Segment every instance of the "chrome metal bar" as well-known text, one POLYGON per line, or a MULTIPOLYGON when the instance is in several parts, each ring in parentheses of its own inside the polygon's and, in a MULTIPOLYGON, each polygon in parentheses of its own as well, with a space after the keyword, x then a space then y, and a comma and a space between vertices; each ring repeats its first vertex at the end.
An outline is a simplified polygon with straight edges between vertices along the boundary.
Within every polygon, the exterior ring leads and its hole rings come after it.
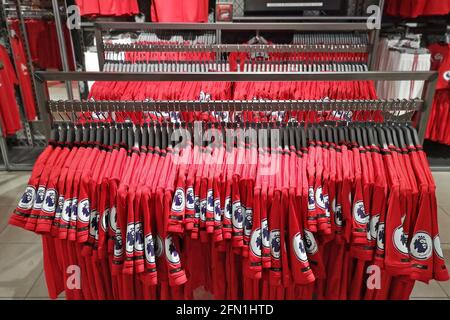
MULTIPOLYGON (((61 59, 63 71, 70 71, 68 62, 66 46, 63 28, 62 30, 61 18, 59 10, 58 0, 52 0, 53 14, 54 12, 56 28, 61 59)), ((73 95, 72 84, 70 81, 66 81, 65 83, 67 95, 69 99, 73 99, 73 95)))
POLYGON ((362 72, 316 72, 296 73, 292 72, 280 73, 274 73, 260 72, 256 73, 248 72, 231 72, 195 73, 145 73, 133 72, 129 73, 111 72, 46 72, 38 71, 35 76, 44 81, 65 81, 69 80, 74 81, 346 81, 359 80, 363 81, 368 80, 405 81, 410 80, 425 81, 437 78, 437 72, 433 71, 403 72, 376 72, 372 71, 362 72))
POLYGON ((151 23, 117 22, 99 22, 94 25, 96 29, 105 30, 176 30, 225 30, 232 31, 255 30, 290 31, 310 31, 319 32, 331 31, 335 32, 344 31, 368 31, 367 24, 364 22, 330 22, 326 23, 316 22, 290 23, 151 23))
POLYGON ((106 112, 123 111, 132 112, 155 111, 163 112, 176 111, 271 111, 275 110, 280 111, 310 110, 323 111, 331 111, 335 110, 344 111, 373 111, 380 110, 380 106, 383 106, 384 110, 409 111, 413 111, 422 110, 424 102, 420 100, 407 100, 403 101, 391 100, 279 100, 257 101, 251 100, 247 101, 235 100, 233 101, 210 101, 206 102, 194 101, 48 101, 46 109, 51 112, 106 112))
POLYGON ((370 52, 371 46, 363 45, 312 45, 290 44, 282 45, 278 44, 270 45, 250 45, 230 44, 208 45, 190 45, 168 44, 110 44, 106 43, 104 46, 104 51, 109 52, 135 52, 142 51, 146 52, 150 51, 157 52, 185 52, 189 51, 202 52, 280 52, 334 52, 347 52, 366 53, 370 52))

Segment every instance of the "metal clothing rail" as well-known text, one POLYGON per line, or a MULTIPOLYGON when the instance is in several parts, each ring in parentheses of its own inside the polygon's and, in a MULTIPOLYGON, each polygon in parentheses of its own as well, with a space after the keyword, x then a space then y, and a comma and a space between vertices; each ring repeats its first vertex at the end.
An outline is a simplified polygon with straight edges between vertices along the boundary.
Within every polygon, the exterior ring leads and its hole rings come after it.
POLYGON ((307 52, 341 52, 364 53, 370 52, 371 46, 363 45, 337 45, 330 45, 326 44, 322 45, 286 44, 255 45, 225 44, 201 45, 199 44, 186 46, 177 44, 110 44, 106 43, 104 46, 104 51, 109 52, 125 52, 129 51, 134 52, 144 52, 148 51, 159 52, 260 52, 307 52))
MULTIPOLYGON (((98 22, 94 24, 95 36, 100 70, 102 70, 105 62, 105 44, 103 40, 103 32, 115 30, 120 31, 156 31, 161 30, 178 31, 182 30, 195 31, 205 31, 212 30, 216 32, 216 40, 218 44, 222 44, 222 31, 254 31, 258 34, 261 31, 279 31, 318 32, 369 32, 369 44, 365 52, 369 52, 369 65, 372 66, 375 60, 374 55, 378 46, 379 30, 375 29, 370 29, 368 21, 364 22, 330 22, 326 19, 321 22, 280 23, 141 23, 119 22, 98 22)), ((326 50, 331 51, 332 49, 326 50)))
POLYGON ((378 72, 374 71, 358 72, 305 72, 301 73, 297 72, 260 72, 256 73, 252 72, 221 72, 203 73, 199 72, 189 73, 169 73, 171 72, 157 73, 127 72, 128 73, 114 72, 47 72, 39 71, 35 73, 35 78, 39 81, 216 81, 232 81, 236 82, 251 81, 367 81, 371 80, 376 81, 406 81, 410 80, 423 81, 437 81, 438 73, 434 71, 400 72, 396 71, 392 72, 378 72))
POLYGON ((271 100, 265 101, 243 100, 211 101, 204 102, 200 101, 183 100, 169 101, 76 101, 72 100, 64 101, 48 101, 47 106, 50 112, 85 112, 89 111, 98 112, 121 112, 119 111, 134 112, 159 111, 159 112, 180 111, 254 111, 258 112, 263 111, 297 111, 301 110, 306 111, 375 111, 379 110, 384 111, 422 111, 424 107, 424 101, 419 99, 414 100, 271 100))
POLYGON ((195 23, 147 23, 113 22, 98 22, 93 25, 100 30, 110 30, 110 29, 127 31, 134 30, 187 30, 191 31, 206 30, 246 31, 260 30, 261 31, 319 31, 331 31, 335 32, 344 31, 368 31, 367 23, 363 22, 328 22, 324 23, 320 22, 281 23, 195 23))
POLYGON ((373 80, 396 81, 403 81, 414 80, 427 82, 426 89, 423 96, 423 105, 421 109, 418 130, 421 141, 424 141, 425 132, 431 109, 435 89, 438 76, 438 72, 369 72, 320 72, 298 73, 239 73, 235 72, 217 73, 113 73, 91 72, 35 72, 36 83, 38 84, 37 91, 39 99, 39 109, 43 115, 47 138, 50 135, 51 117, 48 107, 45 83, 53 80, 62 81, 232 81, 236 82, 241 81, 366 81, 373 80))

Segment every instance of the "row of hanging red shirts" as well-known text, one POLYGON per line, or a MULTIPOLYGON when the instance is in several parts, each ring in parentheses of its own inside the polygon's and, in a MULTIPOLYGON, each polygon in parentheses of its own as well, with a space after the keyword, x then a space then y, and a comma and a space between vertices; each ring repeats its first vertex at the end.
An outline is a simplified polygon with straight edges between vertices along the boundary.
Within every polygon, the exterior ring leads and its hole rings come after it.
POLYGON ((112 131, 104 135, 112 138, 108 141, 97 138, 96 142, 52 141, 37 160, 25 191, 9 223, 43 235, 44 269, 50 296, 55 297, 64 289, 68 299, 192 299, 194 290, 203 286, 219 299, 408 299, 415 281, 449 280, 439 240, 435 186, 422 146, 411 144, 400 149, 392 145, 364 145, 339 139, 340 143, 310 135, 308 139, 300 127, 275 129, 266 135, 272 139, 277 133, 280 140, 272 140, 260 132, 258 140, 234 139, 234 134, 242 138, 249 127, 227 131, 225 140, 218 138, 226 130, 212 125, 211 136, 204 136, 206 143, 197 143, 186 136, 183 145, 174 145, 167 138, 172 133, 165 126, 153 125, 140 128, 148 138, 140 143, 126 142, 112 131), (73 265, 81 267, 82 287, 67 288, 67 267, 73 265), (369 270, 380 269, 380 287, 366 287, 369 270), (262 143, 261 136, 275 143, 262 143), (224 141, 232 142, 230 148, 224 141))
MULTIPOLYGON (((153 101, 164 100, 171 101, 190 100, 194 101, 235 100, 331 100, 372 100, 377 98, 373 82, 369 81, 306 81, 296 82, 238 82, 234 83, 228 82, 95 82, 90 91, 89 99, 99 101, 103 100, 132 101, 153 101)), ((337 111, 332 114, 336 119, 347 120, 373 120, 377 121, 381 119, 379 114, 341 112, 337 111), (366 114, 362 119, 356 116, 362 114, 366 114)), ((285 113, 290 117, 284 117, 284 121, 288 121, 293 113, 299 122, 308 119, 312 122, 316 122, 323 118, 314 109, 309 112, 285 113)), ((212 114, 205 112, 180 112, 180 119, 185 121, 202 120, 207 121, 212 114)), ((142 113, 129 113, 130 117, 134 123, 141 123, 146 120, 142 113)), ((244 111, 243 120, 252 121, 254 116, 258 117, 258 113, 244 111)), ((264 113, 259 113, 259 119, 264 117, 264 113)), ((317 105, 320 111, 320 104, 317 105)))
MULTIPOLYGON (((0 51, 2 51, 2 57, 4 60, 4 64, 9 70, 9 77, 12 82, 8 85, 9 89, 4 93, 9 95, 4 99, 8 99, 11 103, 10 108, 15 108, 13 107, 18 104, 14 103, 16 98, 15 93, 10 86, 15 83, 12 71, 10 67, 13 60, 14 60, 15 73, 20 90, 26 118, 28 121, 32 121, 36 120, 37 113, 36 112, 37 108, 31 81, 32 81, 27 62, 25 51, 21 39, 16 35, 10 37, 11 51, 12 55, 14 55, 14 59, 11 58, 5 48, 0 45, 0 51)), ((12 133, 22 125, 17 122, 19 119, 15 111, 10 111, 11 122, 4 117, 4 121, 10 123, 11 133, 12 133)))
MULTIPOLYGON (((42 69, 55 69, 62 70, 62 65, 55 21, 40 19, 26 19, 25 24, 32 61, 35 66, 42 69)), ((68 49, 67 50, 69 69, 74 71, 74 60, 72 50, 70 46, 71 41, 70 36, 69 29, 63 28, 64 32, 65 42, 68 49)), ((19 22, 17 19, 9 20, 11 27, 18 36, 20 33, 19 22)))
POLYGON ((431 65, 433 70, 439 71, 439 78, 436 86, 436 90, 429 119, 425 138, 443 144, 450 145, 450 65, 449 45, 446 43, 434 43, 427 48, 431 51, 432 61, 431 65))
POLYGON ((19 107, 17 103, 15 86, 19 83, 13 66, 6 48, 0 45, 0 60, 4 66, 0 70, 0 123, 3 136, 12 135, 16 134, 20 130, 22 129, 22 125, 19 111, 19 107))
POLYGON ((82 16, 126 16, 139 14, 139 6, 137 0, 74 0, 79 9, 82 16))

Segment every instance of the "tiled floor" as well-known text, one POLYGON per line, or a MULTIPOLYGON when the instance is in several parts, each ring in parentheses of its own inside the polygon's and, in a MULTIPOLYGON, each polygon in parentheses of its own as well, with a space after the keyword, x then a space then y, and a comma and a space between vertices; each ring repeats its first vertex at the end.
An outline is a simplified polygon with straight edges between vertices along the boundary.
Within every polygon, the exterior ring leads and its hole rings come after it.
MULTIPOLYGON (((41 243, 38 235, 7 225, 8 218, 25 186, 28 179, 29 173, 25 172, 10 173, 6 172, 0 172, 0 299, 45 299, 47 295, 42 263, 41 243)), ((439 221, 441 242, 448 267, 450 270, 450 173, 436 173, 437 193, 439 208, 439 221)), ((450 300, 450 281, 439 283, 433 281, 428 285, 418 283, 414 289, 411 299, 429 299, 450 300)))

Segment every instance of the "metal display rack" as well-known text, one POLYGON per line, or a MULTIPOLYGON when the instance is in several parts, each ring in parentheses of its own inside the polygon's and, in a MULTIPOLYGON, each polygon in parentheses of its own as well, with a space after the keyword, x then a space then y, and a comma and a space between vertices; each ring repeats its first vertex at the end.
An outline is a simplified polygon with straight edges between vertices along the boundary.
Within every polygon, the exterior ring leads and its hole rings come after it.
MULTIPOLYGON (((10 146, 2 135, 0 138, 0 145, 4 166, 0 169, 9 170, 31 170, 37 156, 46 144, 45 137, 39 133, 40 126, 42 122, 38 120, 34 121, 28 121, 25 114, 23 103, 19 103, 19 112, 24 130, 17 135, 14 146, 10 146)), ((23 44, 26 58, 27 68, 31 75, 34 71, 25 22, 27 18, 51 17, 48 11, 31 8, 31 4, 29 1, 15 0, 0 0, 0 13, 5 23, 5 27, 7 34, 6 44, 8 45, 12 30, 7 20, 12 18, 18 20, 19 30, 18 36, 23 44)), ((31 86, 33 93, 33 98, 37 103, 36 89, 36 85, 32 76, 31 82, 31 86)), ((25 100, 21 89, 19 90, 22 102, 25 100)), ((17 65, 15 62, 16 57, 13 53, 11 56, 15 66, 17 65)))
MULTIPOLYGON (((232 81, 236 82, 243 81, 351 81, 364 80, 405 81, 409 80, 426 81, 426 89, 423 95, 423 99, 420 103, 420 117, 418 127, 419 138, 423 141, 433 99, 436 84, 438 76, 437 72, 369 72, 336 72, 280 73, 243 73, 239 72, 213 73, 116 73, 94 72, 36 72, 35 79, 38 84, 39 108, 45 124, 47 137, 49 136, 52 123, 50 105, 45 93, 47 81, 175 81, 232 81)), ((85 111, 94 111, 95 102, 86 104, 79 104, 77 109, 70 109, 77 104, 70 102, 62 104, 61 111, 70 112, 75 112, 81 108, 85 111), (88 107, 92 105, 92 110, 88 107)), ((239 106, 239 102, 232 101, 228 102, 212 102, 223 109, 229 107, 236 111, 239 106)), ((175 102, 170 106, 174 106, 174 111, 186 108, 197 111, 191 104, 190 109, 186 102, 175 102)), ((124 108, 131 108, 130 111, 142 110, 143 102, 138 102, 134 104, 123 104, 124 108)), ((100 103, 103 111, 118 111, 114 107, 114 103, 100 103)), ((154 103, 145 103, 146 111, 157 110, 158 102, 154 103)), ((310 101, 296 101, 298 108, 310 106, 310 101)), ((208 103, 200 103, 199 108, 207 111, 208 103)), ((263 105, 268 102, 252 102, 253 107, 257 107, 259 103, 263 105)), ((273 101, 271 106, 276 106, 277 101, 273 101)), ((362 99, 359 103, 365 103, 362 99)), ((247 103, 243 102, 241 106, 247 103)), ((125 111, 128 109, 119 109, 125 111)))
POLYGON ((272 51, 286 51, 291 52, 296 50, 300 52, 329 52, 336 49, 339 52, 365 52, 369 53, 369 66, 372 71, 375 61, 375 55, 378 45, 379 29, 368 29, 367 18, 365 18, 366 22, 340 22, 330 21, 328 17, 321 22, 279 23, 168 23, 141 23, 119 22, 110 22, 94 23, 94 29, 100 70, 102 70, 105 63, 105 52, 110 51, 192 51, 205 50, 226 52, 239 51, 247 51, 274 48, 272 51), (369 36, 369 45, 357 48, 348 48, 312 46, 310 47, 298 45, 271 45, 261 46, 230 44, 226 44, 222 43, 222 32, 228 31, 253 31, 258 35, 262 31, 318 32, 368 32, 369 36), (162 30, 179 31, 215 31, 216 35, 216 44, 203 46, 193 45, 174 46, 174 45, 153 45, 148 46, 136 45, 105 44, 103 34, 106 31, 123 31, 127 32, 146 31, 164 31, 162 30))

